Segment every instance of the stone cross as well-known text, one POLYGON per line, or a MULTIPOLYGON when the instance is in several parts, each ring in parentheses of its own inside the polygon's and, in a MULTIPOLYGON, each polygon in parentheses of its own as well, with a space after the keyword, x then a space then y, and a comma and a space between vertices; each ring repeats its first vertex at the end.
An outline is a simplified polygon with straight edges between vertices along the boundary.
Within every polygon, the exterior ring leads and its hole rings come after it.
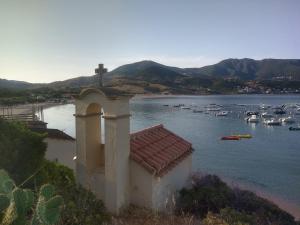
POLYGON ((103 67, 105 66, 103 64, 99 64, 98 66, 99 67, 95 69, 96 76, 97 75, 99 75, 99 87, 103 87, 103 74, 107 72, 107 69, 103 67))

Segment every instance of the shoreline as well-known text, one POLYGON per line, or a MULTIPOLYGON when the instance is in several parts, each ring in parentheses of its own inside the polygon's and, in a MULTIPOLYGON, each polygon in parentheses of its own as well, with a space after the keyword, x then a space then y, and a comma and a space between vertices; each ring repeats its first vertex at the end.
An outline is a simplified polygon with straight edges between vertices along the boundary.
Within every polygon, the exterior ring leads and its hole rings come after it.
POLYGON ((298 93, 279 94, 258 94, 260 93, 252 94, 241 94, 235 93, 237 94, 166 94, 135 94, 133 98, 132 98, 133 100, 138 99, 149 99, 154 98, 152 99, 167 98, 171 98, 184 97, 182 96, 189 97, 197 97, 202 96, 200 97, 215 96, 271 96, 299 96, 300 94, 300 93, 296 94, 298 93))
POLYGON ((0 115, 3 115, 1 114, 9 112, 8 113, 13 115, 24 114, 32 114, 34 108, 38 108, 42 107, 42 109, 47 109, 53 107, 68 104, 70 103, 54 103, 44 102, 42 103, 37 103, 29 104, 31 103, 25 104, 16 105, 10 106, 0 106, 0 108, 5 108, 5 110, 3 111, 0 111, 0 115), (8 111, 6 110, 7 108, 8 110, 8 111))
POLYGON ((245 190, 250 191, 254 193, 258 196, 262 198, 266 199, 278 206, 281 209, 291 214, 296 220, 300 220, 300 206, 295 203, 288 200, 284 199, 281 197, 266 191, 261 190, 260 188, 254 185, 242 183, 242 182, 235 181, 229 178, 222 176, 216 175, 218 176, 229 186, 233 188, 238 188, 242 190, 245 190))

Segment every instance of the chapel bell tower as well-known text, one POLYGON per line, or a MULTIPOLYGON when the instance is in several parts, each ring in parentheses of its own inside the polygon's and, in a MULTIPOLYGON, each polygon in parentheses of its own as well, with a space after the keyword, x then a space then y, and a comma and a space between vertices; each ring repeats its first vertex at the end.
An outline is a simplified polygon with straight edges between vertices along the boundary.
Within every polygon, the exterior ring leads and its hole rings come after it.
MULTIPOLYGON (((99 199, 103 200, 106 207, 111 213, 118 214, 121 208, 128 205, 129 201, 129 165, 130 143, 130 116, 129 101, 132 96, 127 94, 122 93, 115 89, 111 88, 103 87, 101 73, 100 77, 99 88, 93 88, 83 89, 79 95, 75 98, 76 136, 76 178, 78 183, 84 187, 92 191, 99 199)), ((105 70, 101 64, 99 71, 105 70)))

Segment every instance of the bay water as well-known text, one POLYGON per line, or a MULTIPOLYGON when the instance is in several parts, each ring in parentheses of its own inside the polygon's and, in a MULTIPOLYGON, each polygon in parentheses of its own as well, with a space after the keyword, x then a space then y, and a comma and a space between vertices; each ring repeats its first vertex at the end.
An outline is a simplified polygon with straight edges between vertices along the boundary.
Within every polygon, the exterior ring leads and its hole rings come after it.
MULTIPOLYGON (((289 131, 289 126, 300 126, 300 115, 295 115, 296 109, 292 107, 300 103, 300 95, 213 95, 211 96, 178 96, 136 97, 130 101, 131 115, 131 133, 158 124, 162 124, 167 128, 191 142, 195 151, 193 155, 193 170, 203 173, 216 174, 233 183, 251 189, 290 203, 294 205, 293 210, 300 210, 300 131, 289 131), (292 125, 274 126, 267 126, 261 121, 255 124, 245 122, 245 112, 251 110, 258 110, 261 104, 273 106, 284 105, 290 106, 287 113, 294 117, 296 123, 292 125), (234 134, 251 134, 254 138, 237 141, 222 141, 220 137, 234 134), (194 113, 192 109, 205 111, 209 107, 219 107, 229 112, 228 116, 217 117, 214 112, 194 113), (173 106, 183 104, 191 109, 184 109, 173 106)), ((44 112, 45 120, 48 124, 48 128, 56 128, 64 131, 75 138, 75 106, 70 104, 47 108, 44 112)), ((272 109, 268 109, 271 114, 272 109)))

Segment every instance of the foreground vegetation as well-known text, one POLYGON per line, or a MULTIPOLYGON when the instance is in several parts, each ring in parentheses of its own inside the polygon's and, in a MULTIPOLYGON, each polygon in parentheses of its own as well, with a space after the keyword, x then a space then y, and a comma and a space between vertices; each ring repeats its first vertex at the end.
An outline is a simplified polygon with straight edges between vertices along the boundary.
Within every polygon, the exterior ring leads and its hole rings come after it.
POLYGON ((22 189, 16 186, 14 182, 4 170, 0 170, 0 218, 1 224, 8 225, 8 224, 23 225, 29 224, 34 225, 44 225, 42 224, 52 225, 56 224, 59 220, 60 211, 63 201, 62 197, 58 195, 55 195, 54 187, 52 185, 46 184, 41 187, 39 192, 40 193, 36 194, 32 191, 28 189, 22 189))
MULTIPOLYGON (((52 210, 50 215, 55 215, 52 221, 56 222, 58 209, 62 209, 60 215, 59 220, 54 224, 65 225, 83 224, 88 225, 110 224, 135 225, 141 224, 190 225, 264 225, 299 225, 290 214, 280 209, 272 203, 255 195, 254 193, 237 189, 233 189, 228 186, 216 176, 210 175, 202 177, 197 176, 193 177, 193 183, 191 187, 180 191, 175 213, 171 215, 156 213, 143 209, 131 207, 118 217, 113 217, 107 213, 101 201, 97 200, 92 193, 76 185, 73 171, 62 165, 45 160, 44 156, 46 149, 46 145, 43 141, 45 136, 32 132, 20 123, 14 122, 7 122, 0 119, 0 169, 5 169, 14 181, 12 187, 9 191, 4 193, 0 181, 0 221, 4 218, 9 218, 6 216, 8 204, 7 198, 3 197, 2 194, 7 194, 15 188, 23 193, 24 189, 30 189, 28 196, 35 196, 34 200, 31 199, 22 212, 21 217, 23 222, 34 219, 37 212, 37 206, 39 199, 39 190, 43 190, 43 184, 53 184, 51 197, 55 197, 54 192, 62 198, 52 210)), ((1 224, 26 224, 24 223, 6 222, 1 224)), ((52 224, 45 222, 41 224, 52 224)), ((7 178, 8 174, 3 176, 7 178)))
MULTIPOLYGON (((62 208, 59 222, 55 224, 73 225, 75 224, 98 225, 107 222, 110 218, 106 212, 102 202, 96 199, 92 193, 76 185, 72 170, 64 166, 44 159, 46 145, 43 141, 45 136, 32 132, 20 123, 14 122, 10 123, 0 119, 0 169, 5 169, 13 179, 16 187, 20 187, 33 190, 39 190, 45 184, 52 184, 55 189, 57 194, 61 196, 64 202, 62 208)), ((34 212, 32 209, 27 211, 29 217, 33 216, 34 212)), ((0 218, 5 214, 5 210, 0 210, 0 218)), ((18 223, 2 223, 6 225, 18 223)), ((1 205, 2 201, 0 197, 1 205)))
POLYGON ((300 224, 295 221, 293 216, 282 210, 277 206, 271 202, 258 196, 251 192, 235 188, 231 188, 218 177, 213 175, 208 175, 203 177, 195 176, 193 178, 193 184, 191 188, 181 190, 179 200, 177 207, 177 213, 190 214, 204 219, 204 224, 224 224, 264 225, 293 225, 300 224))

